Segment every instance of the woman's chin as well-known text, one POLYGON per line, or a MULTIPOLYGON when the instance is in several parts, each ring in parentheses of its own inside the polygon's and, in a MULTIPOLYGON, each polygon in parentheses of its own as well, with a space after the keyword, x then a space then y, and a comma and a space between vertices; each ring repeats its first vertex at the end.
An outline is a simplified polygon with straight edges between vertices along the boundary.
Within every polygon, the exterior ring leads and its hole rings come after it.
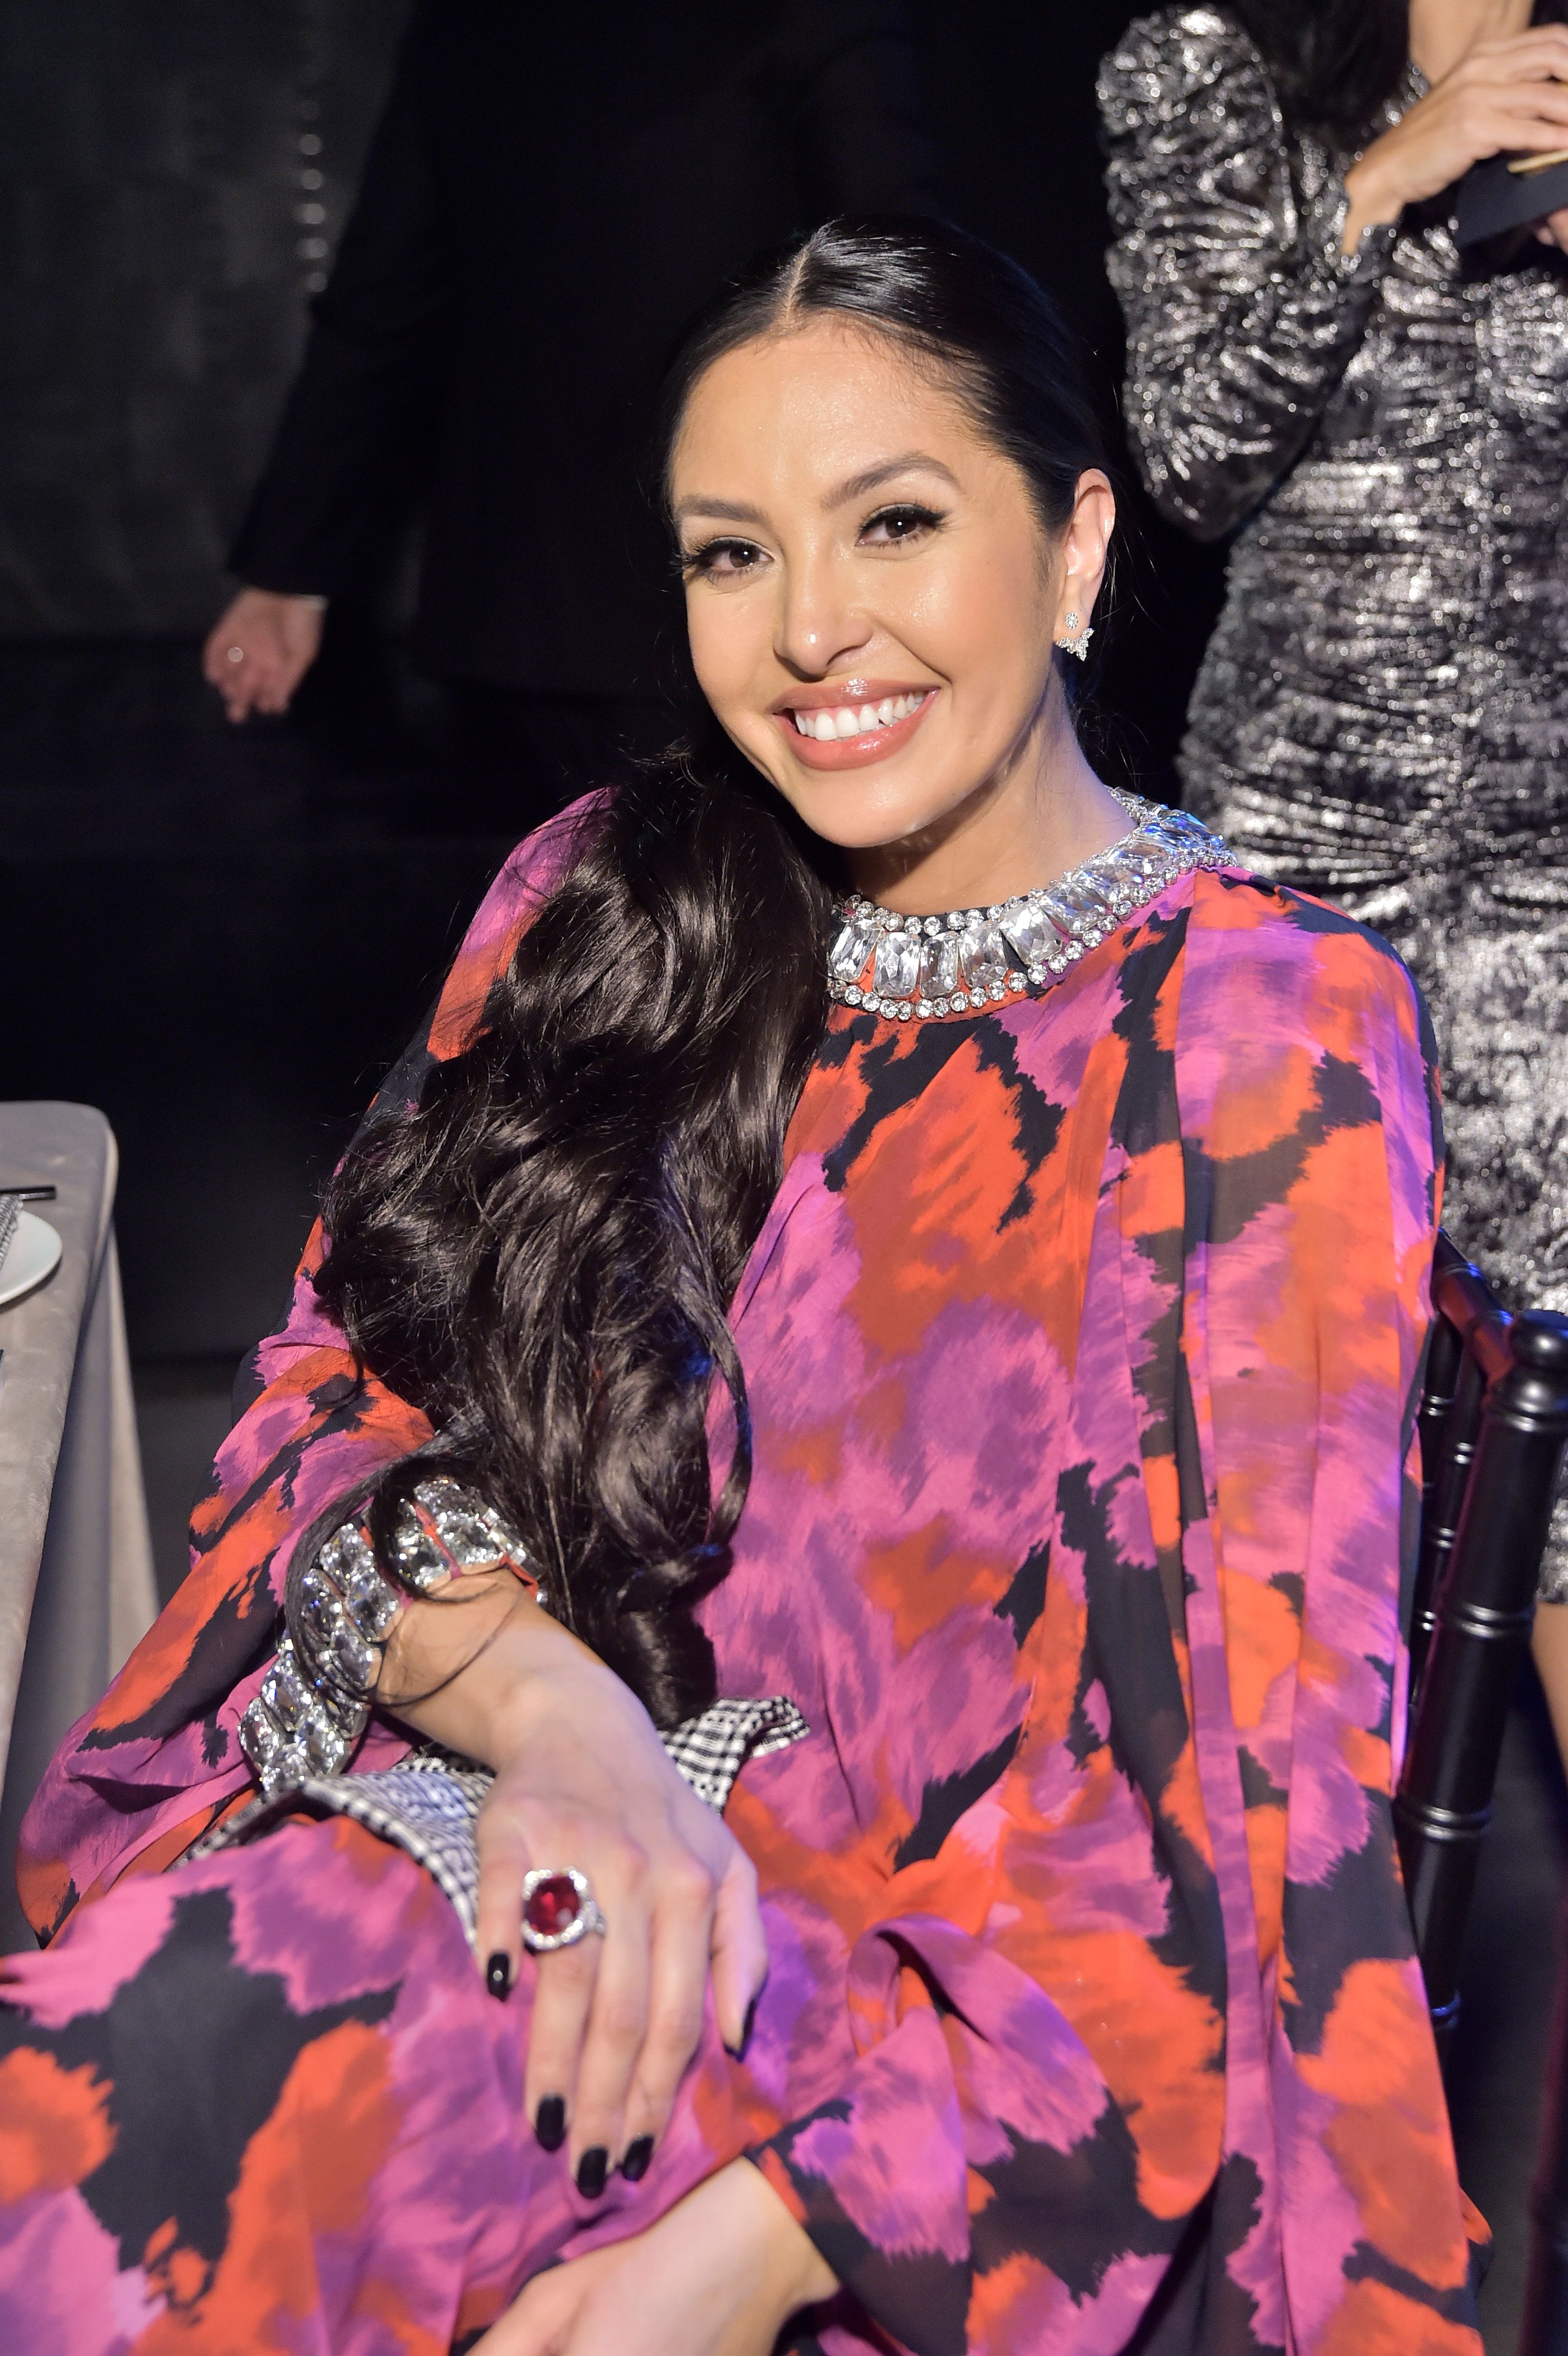
POLYGON ((917 766, 899 758, 832 772, 805 766, 769 744, 768 759, 752 747, 744 748, 812 833, 844 852, 887 848, 949 820, 969 798, 973 787, 954 795, 950 782, 929 774, 937 765, 922 759, 917 766))
POLYGON ((845 779, 839 793, 823 792, 819 785, 814 790, 787 793, 796 811, 814 834, 841 851, 851 853, 887 850, 927 835, 950 820, 956 805, 949 794, 873 797, 865 792, 865 779, 845 779))

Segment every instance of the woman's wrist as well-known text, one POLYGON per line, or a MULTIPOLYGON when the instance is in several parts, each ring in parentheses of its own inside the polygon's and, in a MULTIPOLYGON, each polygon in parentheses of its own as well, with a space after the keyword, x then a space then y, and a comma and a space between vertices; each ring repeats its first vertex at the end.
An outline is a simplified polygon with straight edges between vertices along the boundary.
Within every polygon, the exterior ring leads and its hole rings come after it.
MULTIPOLYGON (((755 2286, 757 2300, 776 2330, 800 2309, 834 2297, 841 2286, 811 2239, 759 2169, 744 2158, 732 2163, 688 2199, 704 2210, 703 2231, 717 2233, 729 2252, 732 2271, 755 2286)), ((678 2231, 691 2230, 682 2216, 682 2203, 669 2214, 665 2223, 678 2231)))
POLYGON ((377 1694, 379 1706, 424 1736, 498 1771, 521 1754, 536 1734, 543 1716, 587 1680, 606 1687, 605 1700, 626 1691, 591 1652, 540 1606, 509 1572, 487 1580, 455 1582, 437 1596, 409 1604, 393 1634, 377 1694))

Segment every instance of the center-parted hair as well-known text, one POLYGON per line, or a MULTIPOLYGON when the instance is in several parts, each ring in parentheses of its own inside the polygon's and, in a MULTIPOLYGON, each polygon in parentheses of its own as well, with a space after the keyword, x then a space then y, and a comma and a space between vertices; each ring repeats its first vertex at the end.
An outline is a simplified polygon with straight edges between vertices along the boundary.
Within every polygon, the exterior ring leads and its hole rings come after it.
MULTIPOLYGON (((714 1657, 692 1608, 723 1571, 751 1472, 744 1376, 727 1323, 727 1307, 781 1177, 785 1131, 827 1020, 824 958, 836 862, 714 727, 614 791, 592 843, 526 931, 466 1051, 435 1071, 413 1115, 368 1123, 329 1185, 323 1210, 331 1249, 316 1283, 365 1366, 430 1416, 437 1445, 383 1479, 371 1517, 383 1530, 398 1497, 441 1462, 481 1485, 520 1531, 556 1611, 670 1726, 714 1698, 714 1657), (734 1434, 721 1478, 710 1463, 706 1420, 715 1376, 730 1393, 734 1434)), ((661 421, 661 478, 695 384, 724 353, 829 315, 896 339, 961 399, 981 434, 1020 467, 1046 532, 1065 529, 1079 475, 1103 459, 1072 337, 1036 285, 1010 261, 957 230, 918 220, 841 220, 722 292, 685 340, 669 375, 661 421)))

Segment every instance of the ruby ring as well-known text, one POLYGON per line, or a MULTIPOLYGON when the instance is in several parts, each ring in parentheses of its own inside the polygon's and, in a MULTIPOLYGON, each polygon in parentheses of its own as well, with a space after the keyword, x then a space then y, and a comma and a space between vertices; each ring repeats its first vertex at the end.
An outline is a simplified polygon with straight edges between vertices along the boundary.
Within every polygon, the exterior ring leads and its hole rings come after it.
POLYGON ((534 1954, 550 1953, 573 1944, 590 1933, 605 1935, 607 1922, 594 1898, 586 1877, 574 1869, 537 1869, 525 1875, 522 1885, 522 1944, 534 1954))

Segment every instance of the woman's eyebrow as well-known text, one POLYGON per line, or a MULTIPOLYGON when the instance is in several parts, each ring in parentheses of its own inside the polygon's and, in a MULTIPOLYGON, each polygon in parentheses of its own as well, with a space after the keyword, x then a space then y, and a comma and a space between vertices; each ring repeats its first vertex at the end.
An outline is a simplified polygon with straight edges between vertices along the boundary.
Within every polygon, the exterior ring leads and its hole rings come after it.
MULTIPOLYGON (((942 461, 929 455, 914 450, 864 469, 838 485, 824 497, 823 507, 830 511, 865 496, 902 475, 918 471, 938 477, 956 491, 961 487, 955 476, 942 461)), ((762 510, 756 506, 704 494, 692 494, 678 502, 671 512, 676 524, 696 516, 759 527, 767 521, 762 510)))
POLYGON ((761 525, 765 519, 760 509, 749 504, 698 494, 689 496, 677 503, 672 511, 673 519, 678 523, 696 515, 739 523, 761 525))
POLYGON ((829 510, 863 497, 899 476, 912 472, 923 472, 939 477, 956 491, 961 487, 952 471, 937 457, 913 450, 851 476, 827 495, 823 504, 829 510))

